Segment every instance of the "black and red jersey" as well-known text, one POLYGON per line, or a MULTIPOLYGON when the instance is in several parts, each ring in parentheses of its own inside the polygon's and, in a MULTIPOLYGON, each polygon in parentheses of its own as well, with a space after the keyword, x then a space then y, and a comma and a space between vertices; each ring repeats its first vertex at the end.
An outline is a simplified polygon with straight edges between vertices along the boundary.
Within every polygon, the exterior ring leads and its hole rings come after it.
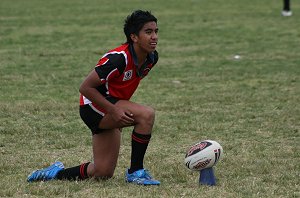
MULTIPOLYGON (((145 77, 152 68, 158 61, 158 55, 157 51, 148 54, 147 58, 142 66, 138 70, 137 62, 137 58, 132 45, 126 43, 106 53, 98 62, 95 69, 101 81, 101 85, 96 89, 105 97, 111 96, 118 99, 125 100, 129 100, 137 88, 139 84, 141 79, 145 77)), ((100 110, 99 108, 84 96, 81 93, 80 98, 80 105, 91 104, 96 108, 100 110)))

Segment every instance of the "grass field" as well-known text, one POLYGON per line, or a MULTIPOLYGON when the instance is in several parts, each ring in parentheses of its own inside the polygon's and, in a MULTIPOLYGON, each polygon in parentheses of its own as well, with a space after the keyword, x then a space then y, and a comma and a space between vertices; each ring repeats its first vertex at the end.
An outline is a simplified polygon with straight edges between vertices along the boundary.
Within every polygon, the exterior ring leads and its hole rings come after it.
POLYGON ((292 1, 293 17, 281 17, 282 1, 261 0, 214 0, 156 0, 152 1, 136 0, 92 0, 52 1, 32 0, 0 0, 0 189, 0 197, 157 197, 300 197, 300 19, 300 1, 292 1), (145 165, 162 184, 158 187, 148 187, 129 185, 124 182, 124 171, 128 167, 130 156, 130 128, 123 131, 120 156, 114 178, 108 181, 98 181, 90 180, 79 182, 53 181, 49 182, 27 183, 26 176, 35 169, 47 166, 57 160, 63 161, 67 168, 91 159, 91 134, 78 115, 79 86, 83 79, 94 66, 102 54, 125 41, 122 30, 124 18, 135 9, 151 10, 159 19, 160 38, 158 49, 160 56, 159 63, 143 81, 132 100, 144 104, 150 105, 156 109, 156 121, 151 142, 146 156, 145 165), (185 152, 189 146, 203 139, 217 140, 224 147, 225 155, 215 168, 218 186, 214 187, 198 186, 199 173, 187 170, 183 163, 185 152), (234 59, 234 55, 240 55, 241 59, 234 59))

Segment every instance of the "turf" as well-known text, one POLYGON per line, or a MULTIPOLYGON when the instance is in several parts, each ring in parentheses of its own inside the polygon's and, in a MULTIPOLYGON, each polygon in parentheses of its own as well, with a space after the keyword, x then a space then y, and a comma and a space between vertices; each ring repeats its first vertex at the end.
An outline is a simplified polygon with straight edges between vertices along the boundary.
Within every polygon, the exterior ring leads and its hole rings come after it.
POLYGON ((299 27, 300 15, 300 3, 296 1, 291 2, 293 17, 282 17, 280 13, 283 5, 281 1, 237 0, 220 1, 196 0, 133 1, 109 0, 98 1, 94 0, 80 1, 0 0, 0 7, 0 167, 0 197, 201 197, 300 197, 300 157, 299 153, 300 131, 300 31, 299 27), (125 38, 122 31, 124 18, 135 9, 151 10, 158 19, 160 41, 158 48, 160 59, 157 65, 143 81, 132 100, 144 104, 152 106, 156 109, 156 121, 151 142, 145 160, 145 165, 162 184, 158 187, 146 187, 130 185, 124 182, 124 173, 129 164, 130 156, 130 139, 131 127, 123 131, 120 156, 114 178, 107 181, 90 180, 78 182, 69 182, 57 181, 33 183, 26 183, 26 176, 35 169, 47 166, 56 160, 63 161, 67 168, 92 159, 90 133, 78 116, 79 85, 98 60, 106 51, 124 42, 125 38), (189 146, 203 139, 212 139, 218 141, 223 147, 225 153, 222 160, 214 167, 217 180, 217 187, 198 186, 199 173, 188 170, 183 163, 185 153, 189 146), (239 55, 240 59, 235 59, 234 55, 239 55))

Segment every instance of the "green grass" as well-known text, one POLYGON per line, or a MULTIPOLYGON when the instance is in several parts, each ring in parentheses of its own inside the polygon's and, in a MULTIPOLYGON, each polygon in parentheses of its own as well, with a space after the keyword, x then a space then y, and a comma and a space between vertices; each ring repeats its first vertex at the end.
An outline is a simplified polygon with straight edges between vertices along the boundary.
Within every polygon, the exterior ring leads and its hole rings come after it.
POLYGON ((300 27, 300 2, 292 1, 293 17, 281 17, 282 1, 197 0, 131 1, 112 0, 98 1, 94 0, 80 1, 0 0, 0 7, 0 177, 0 197, 203 197, 300 197, 300 145, 300 27), (158 50, 160 54, 159 63, 143 81, 133 98, 137 102, 150 105, 156 109, 156 121, 153 137, 147 153, 145 165, 163 184, 158 187, 146 187, 129 185, 124 182, 124 172, 129 163, 130 155, 130 128, 123 132, 120 156, 114 179, 107 181, 94 181, 70 182, 54 181, 28 184, 25 179, 32 170, 46 166, 57 160, 63 161, 67 167, 91 160, 91 136, 78 114, 79 85, 103 53, 125 41, 122 30, 124 17, 137 8, 151 10, 159 19, 160 38, 158 50), (200 174, 186 170, 183 162, 185 153, 189 145, 204 139, 218 140, 224 148, 225 154, 215 168, 218 186, 214 187, 199 186, 197 181, 200 174), (242 57, 238 61, 232 57, 237 54, 242 57))

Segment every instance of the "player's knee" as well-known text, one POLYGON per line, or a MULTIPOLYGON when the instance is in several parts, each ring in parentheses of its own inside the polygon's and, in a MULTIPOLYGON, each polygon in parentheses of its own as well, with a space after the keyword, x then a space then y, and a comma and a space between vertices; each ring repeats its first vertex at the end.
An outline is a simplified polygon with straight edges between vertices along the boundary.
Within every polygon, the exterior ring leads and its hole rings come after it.
POLYGON ((142 115, 142 121, 147 124, 152 125, 153 125, 155 118, 155 110, 151 107, 144 107, 142 115))
POLYGON ((94 177, 98 179, 108 179, 112 177, 113 177, 114 171, 114 169, 108 168, 103 168, 99 169, 101 168, 97 169, 97 167, 94 172, 94 177))
POLYGON ((94 177, 98 179, 107 179, 111 178, 114 174, 115 169, 113 168, 115 167, 110 165, 106 166, 101 165, 99 166, 94 166, 93 174, 93 178, 94 177))

